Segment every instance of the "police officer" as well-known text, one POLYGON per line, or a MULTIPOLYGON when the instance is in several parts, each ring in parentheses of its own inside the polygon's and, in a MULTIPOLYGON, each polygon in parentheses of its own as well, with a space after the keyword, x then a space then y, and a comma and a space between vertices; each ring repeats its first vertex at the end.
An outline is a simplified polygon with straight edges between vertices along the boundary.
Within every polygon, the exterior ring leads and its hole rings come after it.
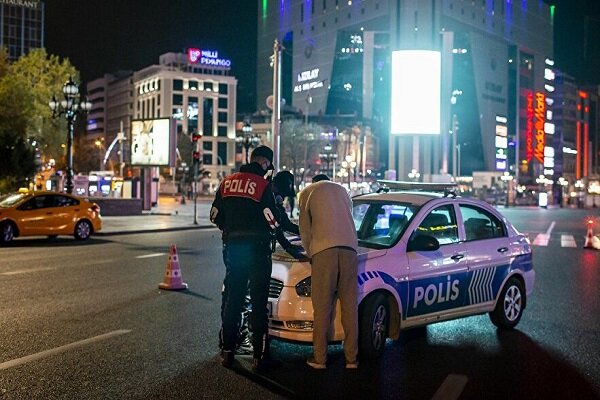
POLYGON ((252 309, 250 317, 253 330, 252 340, 253 350, 253 371, 262 372, 278 364, 268 356, 268 324, 267 303, 272 266, 271 255, 274 244, 274 238, 278 225, 276 215, 278 214, 270 182, 265 178, 272 170, 273 151, 268 146, 259 146, 252 152, 250 162, 240 168, 240 172, 230 175, 222 181, 211 208, 210 219, 222 230, 223 256, 226 269, 225 286, 222 309, 222 364, 228 368, 233 364, 235 347, 239 331, 240 317, 249 286, 252 309))

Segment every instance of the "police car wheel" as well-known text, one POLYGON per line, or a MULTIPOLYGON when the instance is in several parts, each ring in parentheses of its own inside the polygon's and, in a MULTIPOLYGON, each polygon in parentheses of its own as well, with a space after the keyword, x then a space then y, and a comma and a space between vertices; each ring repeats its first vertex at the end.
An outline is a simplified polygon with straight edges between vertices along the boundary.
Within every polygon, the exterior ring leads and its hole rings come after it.
POLYGON ((359 311, 359 352, 362 359, 374 359, 378 358, 382 355, 385 348, 385 344, 388 333, 390 317, 389 314, 389 307, 387 299, 385 295, 381 293, 375 293, 367 298, 360 304, 359 311))
POLYGON ((495 309, 489 315, 493 324, 502 329, 510 329, 515 327, 520 320, 525 306, 525 293, 521 281, 513 277, 509 279, 503 288, 498 299, 495 309))

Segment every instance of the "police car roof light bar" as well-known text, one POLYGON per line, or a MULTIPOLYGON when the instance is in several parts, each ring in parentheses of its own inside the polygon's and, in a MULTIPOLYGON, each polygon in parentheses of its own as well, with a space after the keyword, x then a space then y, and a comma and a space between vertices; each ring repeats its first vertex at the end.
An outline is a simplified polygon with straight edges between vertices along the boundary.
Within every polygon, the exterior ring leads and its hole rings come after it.
POLYGON ((401 190, 410 191, 442 192, 444 193, 444 197, 452 196, 453 198, 457 196, 458 190, 458 185, 455 183, 432 183, 410 182, 403 181, 381 180, 376 181, 383 186, 376 192, 403 191, 401 190))

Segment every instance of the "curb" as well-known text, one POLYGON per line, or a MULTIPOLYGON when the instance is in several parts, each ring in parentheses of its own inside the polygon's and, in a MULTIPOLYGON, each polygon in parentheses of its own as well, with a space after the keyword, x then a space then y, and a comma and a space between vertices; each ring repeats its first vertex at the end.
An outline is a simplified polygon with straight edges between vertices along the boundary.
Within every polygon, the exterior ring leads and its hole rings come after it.
POLYGON ((176 231, 195 230, 204 229, 217 228, 215 226, 207 225, 201 225, 195 226, 191 225, 193 226, 173 227, 169 228, 149 229, 131 230, 127 231, 101 232, 94 233, 93 236, 113 236, 135 234, 142 234, 149 233, 168 232, 176 231))

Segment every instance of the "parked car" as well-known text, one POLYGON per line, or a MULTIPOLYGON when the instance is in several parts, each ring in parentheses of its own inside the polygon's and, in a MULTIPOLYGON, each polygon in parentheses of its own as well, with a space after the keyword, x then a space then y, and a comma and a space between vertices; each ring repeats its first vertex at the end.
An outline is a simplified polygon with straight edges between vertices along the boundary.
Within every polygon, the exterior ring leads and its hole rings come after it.
MULTIPOLYGON (((358 236, 359 252, 359 349, 362 358, 377 358, 383 353, 387 338, 397 339, 402 330, 432 323, 489 312, 492 323, 501 328, 512 328, 518 324, 533 288, 535 275, 530 242, 503 216, 484 201, 457 197, 453 194, 416 191, 391 191, 361 195, 353 198, 353 216, 358 236)), ((311 264, 292 259, 283 252, 276 252, 273 257, 273 267, 269 298, 270 319, 269 332, 272 337, 297 342, 312 343, 313 311, 311 299, 311 264)), ((343 340, 339 301, 332 326, 332 341, 343 340)))
POLYGON ((102 222, 99 206, 91 201, 68 194, 45 191, 36 192, 22 191, 17 193, 10 194, 0 199, 0 243, 10 242, 13 238, 23 236, 46 236, 53 238, 59 235, 72 235, 78 240, 86 240, 93 233, 101 230, 102 222))

